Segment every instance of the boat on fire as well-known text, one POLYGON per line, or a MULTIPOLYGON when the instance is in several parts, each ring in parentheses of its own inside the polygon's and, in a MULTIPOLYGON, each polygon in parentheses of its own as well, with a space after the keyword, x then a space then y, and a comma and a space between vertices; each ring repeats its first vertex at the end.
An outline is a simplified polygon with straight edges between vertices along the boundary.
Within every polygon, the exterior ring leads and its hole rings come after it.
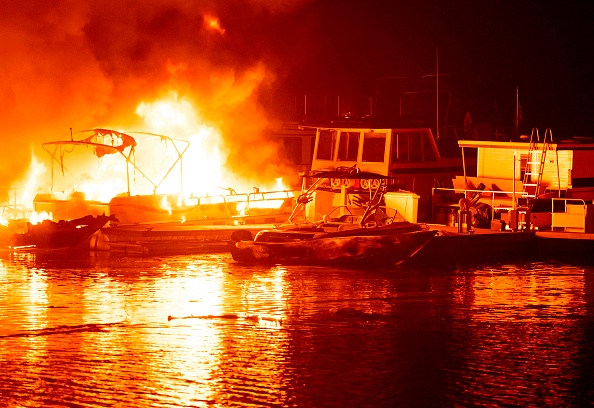
POLYGON ((62 220, 55 222, 47 219, 37 224, 27 223, 27 229, 23 233, 14 233, 10 248, 15 250, 26 249, 32 249, 53 250, 67 248, 74 248, 79 247, 88 250, 89 241, 92 235, 98 231, 110 221, 116 220, 113 216, 100 215, 96 216, 88 215, 83 217, 71 220, 62 220))
POLYGON ((312 171, 304 176, 304 187, 311 183, 297 199, 297 204, 287 222, 275 228, 258 232, 254 239, 242 232, 233 233, 229 248, 234 260, 240 262, 259 262, 308 264, 395 265, 409 258, 426 245, 436 233, 421 225, 407 221, 398 211, 385 205, 388 182, 386 176, 360 171, 356 166, 329 171, 312 171), (320 217, 321 208, 328 208, 328 213, 320 217), (340 190, 336 192, 336 180, 340 180, 340 190))
POLYGON ((250 193, 239 193, 231 188, 221 188, 220 193, 216 192, 201 196, 183 193, 183 182, 182 161, 189 147, 188 141, 145 132, 120 132, 112 129, 96 128, 72 134, 69 140, 60 140, 44 143, 43 147, 51 157, 51 192, 36 194, 34 201, 34 210, 39 213, 53 214, 54 219, 71 219, 88 214, 97 216, 104 213, 116 217, 93 235, 89 242, 90 249, 142 255, 170 253, 193 253, 205 251, 227 250, 227 243, 232 233, 240 229, 254 233, 261 229, 286 220, 294 205, 293 190, 260 191, 257 187, 250 193), (113 178, 110 183, 123 191, 109 198, 91 199, 79 191, 68 192, 56 190, 57 181, 67 181, 73 185, 83 185, 85 180, 76 172, 67 167, 65 157, 81 151, 90 153, 100 159, 118 157, 124 160, 123 166, 118 166, 119 174, 125 171, 125 186, 119 178, 113 178), (148 161, 140 152, 159 148, 162 157, 159 163, 148 161), (167 180, 178 186, 178 192, 163 192, 167 180), (179 170, 179 182, 173 179, 175 171, 179 170), (151 192, 140 194, 134 190, 151 192), (83 138, 75 137, 82 132, 83 138), (61 172, 62 178, 56 177, 61 172))

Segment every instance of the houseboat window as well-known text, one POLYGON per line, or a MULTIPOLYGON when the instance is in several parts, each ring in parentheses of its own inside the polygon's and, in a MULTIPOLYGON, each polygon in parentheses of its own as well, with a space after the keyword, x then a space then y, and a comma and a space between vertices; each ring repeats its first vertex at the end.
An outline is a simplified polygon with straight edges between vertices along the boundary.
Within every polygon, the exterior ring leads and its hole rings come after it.
POLYGON ((409 147, 410 151, 410 162, 419 162, 423 161, 424 155, 424 134, 417 134, 419 133, 411 135, 409 147))
POLYGON ((334 130, 320 130, 318 143, 317 154, 316 159, 323 160, 333 160, 333 148, 336 142, 337 132, 334 130))
POLYGON ((386 133, 370 133, 364 133, 364 137, 362 159, 363 162, 384 162, 385 147, 386 139, 386 133))
POLYGON ((435 161, 436 157, 429 139, 429 134, 425 133, 394 133, 392 140, 391 162, 410 162, 435 161))
POLYGON ((392 147, 391 162, 409 162, 409 147, 408 149, 410 135, 406 133, 394 133, 392 139, 392 147))
POLYGON ((356 161, 357 159, 359 144, 359 132, 341 132, 340 137, 339 147, 337 161, 356 161))

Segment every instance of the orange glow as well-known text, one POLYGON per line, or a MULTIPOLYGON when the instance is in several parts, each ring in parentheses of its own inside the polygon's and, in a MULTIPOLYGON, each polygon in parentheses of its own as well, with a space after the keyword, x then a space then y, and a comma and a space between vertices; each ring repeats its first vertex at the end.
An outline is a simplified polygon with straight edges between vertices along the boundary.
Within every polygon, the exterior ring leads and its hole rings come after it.
MULTIPOLYGON (((161 134, 173 135, 177 138, 187 140, 191 143, 183 159, 183 173, 187 175, 183 180, 181 191, 200 196, 210 194, 217 194, 219 186, 223 186, 222 168, 225 158, 222 137, 219 130, 202 122, 198 112, 188 100, 179 97, 175 92, 171 92, 166 98, 150 103, 141 101, 135 113, 141 116, 152 131, 161 134)), ((174 162, 176 158, 173 151, 168 152, 161 148, 151 151, 141 151, 143 146, 139 145, 139 155, 146 155, 151 163, 161 158, 170 163, 174 162)), ((180 191, 179 180, 170 176, 161 187, 160 193, 174 193, 180 191)))
POLYGON ((37 192, 39 181, 47 171, 46 166, 38 160, 34 153, 32 154, 30 166, 23 180, 14 184, 22 187, 17 190, 17 203, 32 203, 34 197, 37 192))
POLYGON ((53 214, 45 211, 37 212, 38 211, 33 211, 30 216, 28 221, 32 224, 37 224, 43 221, 44 220, 53 220, 53 214))
POLYGON ((209 15, 205 15, 204 18, 205 25, 209 30, 213 30, 217 32, 222 35, 225 33, 225 29, 221 27, 220 21, 216 17, 209 15))
MULTIPOLYGON (((237 150, 237 137, 256 137, 257 129, 247 128, 236 136, 224 138, 219 124, 224 123, 224 115, 214 123, 203 118, 202 112, 187 98, 171 90, 167 95, 157 100, 139 102, 135 114, 144 121, 146 132, 123 132, 133 137, 137 143, 133 150, 130 146, 116 154, 96 155, 97 149, 84 145, 60 145, 58 150, 47 149, 51 170, 33 154, 26 177, 13 185, 18 187, 17 201, 28 208, 30 222, 51 218, 52 209, 40 214, 31 214, 34 198, 41 193, 45 196, 44 208, 48 207, 47 200, 67 201, 71 204, 74 197, 85 202, 94 202, 105 206, 112 198, 130 191, 130 195, 163 194, 158 206, 169 214, 180 213, 197 204, 200 198, 208 197, 208 203, 219 198, 221 202, 232 200, 240 214, 245 215, 251 209, 278 209, 289 203, 293 193, 284 183, 282 177, 277 177, 274 183, 267 184, 266 179, 278 176, 278 167, 271 167, 272 171, 258 172, 259 180, 236 174, 229 166, 230 155, 229 142, 237 150), (270 191, 277 191, 281 194, 276 196, 270 191)), ((277 157, 274 146, 259 142, 259 151, 247 151, 233 161, 244 160, 253 156, 267 164, 271 164, 267 157, 277 157)), ((220 95, 237 104, 251 95, 242 81, 238 86, 227 85, 220 95)), ((89 137, 85 132, 70 134, 67 140, 80 141, 89 137)), ((246 167, 247 163, 235 163, 236 171, 255 171, 246 167)), ((103 139, 96 142, 111 144, 103 139)), ((180 221, 186 221, 185 212, 180 221)))

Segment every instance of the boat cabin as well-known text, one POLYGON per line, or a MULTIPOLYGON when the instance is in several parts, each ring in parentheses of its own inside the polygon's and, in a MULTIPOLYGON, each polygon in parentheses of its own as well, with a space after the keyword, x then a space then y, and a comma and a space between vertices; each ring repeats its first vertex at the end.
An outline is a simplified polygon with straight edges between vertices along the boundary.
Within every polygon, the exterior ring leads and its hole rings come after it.
MULTIPOLYGON (((388 190, 393 191, 401 190, 410 192, 420 196, 418 215, 421 221, 430 214, 429 201, 432 188, 438 186, 451 186, 451 179, 462 172, 462 157, 442 157, 435 139, 430 128, 371 128, 349 127, 317 127, 311 171, 315 171, 349 167, 355 167, 364 172, 375 173, 389 178, 388 190)), ((349 180, 333 180, 333 185, 337 190, 349 180)), ((360 180, 361 187, 365 189, 374 181, 360 180)))
POLYGON ((573 198, 594 199, 594 143, 581 143, 573 141, 563 141, 555 143, 504 142, 470 141, 458 141, 463 150, 477 149, 476 176, 458 175, 454 181, 454 186, 461 188, 478 188, 482 182, 485 191, 494 191, 507 192, 506 197, 515 192, 519 197, 541 198, 549 196, 573 198))

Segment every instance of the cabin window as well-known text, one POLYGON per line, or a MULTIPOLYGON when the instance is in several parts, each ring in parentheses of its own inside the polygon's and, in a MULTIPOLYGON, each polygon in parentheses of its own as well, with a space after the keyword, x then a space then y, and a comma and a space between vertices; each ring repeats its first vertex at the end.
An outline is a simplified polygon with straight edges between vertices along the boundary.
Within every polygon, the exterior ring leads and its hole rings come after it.
POLYGON ((407 162, 410 160, 409 155, 409 150, 408 146, 409 144, 410 134, 406 133, 399 133, 393 134, 392 141, 392 151, 391 162, 407 162))
POLYGON ((410 154, 410 162, 419 162, 423 161, 424 155, 424 139, 423 134, 413 134, 410 140, 412 142, 409 144, 410 154))
POLYGON ((394 133, 392 139, 391 162, 412 162, 435 161, 436 157, 429 139, 430 135, 427 133, 394 133))
POLYGON ((358 153, 359 145, 359 132, 341 132, 340 137, 339 147, 337 161, 356 161, 358 153))
POLYGON ((319 136, 316 160, 333 160, 333 148, 336 142, 337 132, 334 130, 319 130, 319 136))
POLYGON ((379 133, 365 132, 364 137, 362 159, 363 162, 384 162, 385 153, 386 135, 385 133, 379 133))

